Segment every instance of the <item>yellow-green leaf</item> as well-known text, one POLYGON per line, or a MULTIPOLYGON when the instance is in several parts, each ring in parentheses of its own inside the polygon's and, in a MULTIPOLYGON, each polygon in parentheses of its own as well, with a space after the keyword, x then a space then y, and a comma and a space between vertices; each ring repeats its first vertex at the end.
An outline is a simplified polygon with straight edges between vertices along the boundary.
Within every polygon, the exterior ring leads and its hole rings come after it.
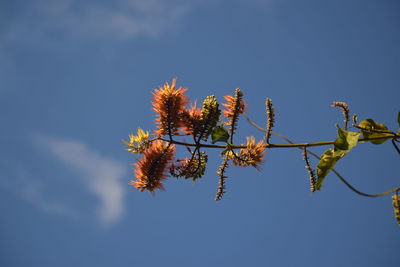
POLYGON ((316 190, 320 190, 323 182, 326 177, 336 163, 340 158, 339 156, 335 156, 334 149, 329 148, 331 149, 326 150, 321 157, 319 162, 317 166, 317 172, 318 178, 315 186, 316 190))
POLYGON ((328 174, 332 169, 338 160, 345 156, 353 147, 357 145, 359 137, 361 133, 357 132, 352 132, 344 130, 337 126, 338 130, 338 137, 335 141, 334 145, 334 149, 329 149, 325 151, 320 160, 317 166, 317 175, 316 190, 321 190, 322 183, 328 174))
POLYGON ((337 126, 338 130, 338 137, 335 141, 334 146, 335 155, 338 156, 342 157, 348 153, 353 147, 357 145, 359 137, 361 133, 357 132, 352 132, 344 130, 337 126))
POLYGON ((216 143, 217 142, 227 142, 230 136, 228 132, 228 130, 221 126, 215 126, 212 132, 212 144, 216 143))
MULTIPOLYGON (((361 121, 359 125, 358 126, 362 128, 361 130, 365 138, 369 138, 384 137, 388 135, 389 134, 385 133, 374 132, 374 130, 381 131, 388 131, 388 127, 380 123, 375 122, 373 119, 367 119, 362 121, 361 121)), ((370 142, 374 144, 380 144, 384 143, 387 139, 388 138, 384 138, 380 139, 372 140, 370 142)))

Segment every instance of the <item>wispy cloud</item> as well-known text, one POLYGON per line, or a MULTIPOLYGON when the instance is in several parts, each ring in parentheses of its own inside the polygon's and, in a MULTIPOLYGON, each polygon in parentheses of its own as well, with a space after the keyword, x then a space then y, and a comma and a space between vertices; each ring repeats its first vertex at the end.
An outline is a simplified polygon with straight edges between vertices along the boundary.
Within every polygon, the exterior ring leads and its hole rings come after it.
POLYGON ((182 19, 191 10, 202 0, 116 0, 111 2, 97 1, 61 0, 56 1, 52 0, 38 0, 24 3, 19 9, 18 15, 14 17, 6 24, 4 31, 9 39, 17 40, 22 38, 28 40, 48 38, 46 39, 57 38, 57 35, 63 35, 69 37, 97 37, 127 39, 135 38, 141 36, 156 36, 164 31, 177 26, 182 19))
POLYGON ((49 198, 48 194, 46 194, 46 187, 42 180, 32 177, 32 173, 27 170, 24 165, 19 162, 10 160, 3 160, 0 163, 0 168, 2 169, 2 173, 0 176, 0 186, 13 192, 21 197, 37 208, 45 212, 49 213, 62 215, 74 219, 80 218, 77 212, 66 204, 55 199, 49 198))
POLYGON ((19 194, 28 201, 32 204, 45 212, 58 214, 67 216, 71 218, 75 218, 79 217, 76 211, 72 209, 63 203, 52 200, 45 198, 44 189, 44 185, 37 181, 32 181, 32 179, 27 179, 27 174, 22 174, 24 175, 19 177, 20 181, 24 183, 19 187, 19 194))
POLYGON ((39 145, 53 155, 57 159, 64 164, 74 169, 80 173, 84 183, 91 192, 97 196, 99 201, 98 212, 98 216, 102 225, 107 225, 115 222, 120 219, 124 212, 124 196, 123 183, 122 179, 125 174, 125 168, 117 162, 103 156, 89 148, 85 143, 78 141, 68 140, 46 136, 39 136, 36 138, 39 145))

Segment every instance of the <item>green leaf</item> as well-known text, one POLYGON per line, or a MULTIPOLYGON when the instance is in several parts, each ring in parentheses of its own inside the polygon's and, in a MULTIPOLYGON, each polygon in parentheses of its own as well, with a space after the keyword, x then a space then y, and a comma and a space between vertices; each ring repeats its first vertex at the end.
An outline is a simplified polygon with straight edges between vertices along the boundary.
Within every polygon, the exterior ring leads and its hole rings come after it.
POLYGON ((398 112, 397 120, 399 125, 400 128, 400 112, 398 112))
MULTIPOLYGON (((359 125, 357 125, 364 129, 361 129, 361 130, 365 138, 369 138, 384 137, 388 135, 387 133, 383 133, 373 132, 373 130, 384 131, 388 131, 388 127, 382 124, 376 122, 372 119, 367 119, 362 121, 361 121, 359 125)), ((374 144, 380 144, 384 143, 387 139, 386 138, 382 138, 382 139, 371 140, 370 142, 374 144)))
POLYGON ((329 149, 325 151, 320 160, 317 166, 317 174, 318 178, 316 184, 316 190, 321 190, 322 183, 328 174, 332 169, 337 162, 339 160, 343 157, 348 153, 349 153, 351 149, 357 145, 359 137, 361 133, 357 132, 352 132, 344 130, 337 126, 338 130, 338 137, 334 143, 334 149, 329 149))
POLYGON ((221 126, 215 126, 212 132, 212 141, 211 143, 213 144, 217 142, 227 142, 230 136, 228 132, 228 130, 221 126))
POLYGON ((334 146, 334 150, 335 156, 339 156, 342 157, 348 153, 353 147, 357 145, 359 137, 361 133, 357 132, 352 132, 344 130, 343 130, 338 126, 337 125, 338 131, 338 137, 335 141, 334 146))
POLYGON ((334 149, 329 148, 331 149, 326 150, 321 157, 319 162, 317 166, 317 172, 318 178, 316 184, 316 190, 321 190, 321 187, 324 180, 336 163, 340 158, 339 156, 335 156, 334 149))
POLYGON ((336 126, 338 129, 338 138, 335 140, 334 145, 335 151, 338 150, 348 150, 349 145, 346 139, 345 131, 341 130, 338 126, 337 124, 336 126))

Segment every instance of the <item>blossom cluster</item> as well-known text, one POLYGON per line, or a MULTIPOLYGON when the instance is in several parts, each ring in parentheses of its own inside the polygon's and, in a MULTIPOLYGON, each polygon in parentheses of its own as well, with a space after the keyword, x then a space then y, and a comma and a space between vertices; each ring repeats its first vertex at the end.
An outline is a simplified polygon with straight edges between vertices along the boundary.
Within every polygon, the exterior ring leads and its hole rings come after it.
MULTIPOLYGON (((256 143, 254 137, 247 137, 247 145, 242 145, 237 156, 229 141, 228 137, 232 138, 240 114, 244 112, 246 106, 243 99, 243 93, 237 88, 234 95, 225 96, 226 103, 222 104, 224 108, 221 112, 219 103, 214 95, 207 96, 203 102, 201 108, 198 108, 196 102, 189 104, 189 98, 185 94, 188 88, 176 87, 176 79, 173 79, 171 84, 167 83, 153 92, 152 106, 156 114, 156 128, 153 132, 155 137, 150 139, 150 133, 139 128, 136 135, 129 135, 129 141, 124 141, 128 151, 134 154, 140 154, 138 161, 134 164, 135 168, 134 172, 135 180, 130 180, 132 185, 142 191, 146 190, 151 192, 164 188, 162 183, 168 176, 198 179, 204 175, 208 158, 207 154, 202 150, 204 146, 203 142, 207 142, 211 135, 213 142, 226 142, 226 148, 224 153, 226 160, 217 173, 225 179, 224 170, 228 166, 228 162, 232 161, 234 165, 243 167, 252 166, 258 169, 265 154, 265 145, 263 141, 256 143), (181 159, 175 159, 176 145, 183 145, 187 147, 191 156, 181 159), (192 136, 194 143, 190 144, 174 139, 181 136, 192 136), (231 127, 230 134, 223 126, 231 127), (228 121, 221 121, 221 113, 228 121), (221 128, 224 135, 220 136, 221 128), (193 152, 189 147, 194 147, 193 152)), ((209 145, 206 147, 214 147, 209 145)))
POLYGON ((257 169, 259 169, 259 164, 263 162, 263 159, 265 155, 265 144, 263 140, 260 141, 256 144, 255 138, 252 135, 251 137, 247 137, 247 139, 246 148, 244 148, 240 149, 239 155, 237 155, 232 151, 229 152, 227 156, 233 160, 233 164, 236 166, 246 167, 250 165, 257 169))

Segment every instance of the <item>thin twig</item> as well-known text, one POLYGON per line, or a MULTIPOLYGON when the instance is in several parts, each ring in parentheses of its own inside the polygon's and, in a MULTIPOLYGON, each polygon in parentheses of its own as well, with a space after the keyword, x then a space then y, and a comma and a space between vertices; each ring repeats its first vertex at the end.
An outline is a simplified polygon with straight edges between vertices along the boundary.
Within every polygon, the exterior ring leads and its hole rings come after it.
MULTIPOLYGON (((360 195, 367 197, 378 197, 386 195, 396 191, 400 190, 400 187, 394 188, 385 192, 377 194, 368 194, 360 191, 353 186, 338 172, 333 168, 332 169, 332 170, 339 179, 350 189, 354 192, 360 195)), ((244 116, 248 121, 248 122, 256 128, 264 132, 267 130, 259 126, 255 123, 251 121, 247 114, 243 114, 244 116)), ((280 137, 284 139, 288 142, 292 144, 295 144, 291 140, 284 136, 280 134, 272 133, 272 134, 280 137)), ((310 154, 314 156, 315 158, 320 159, 320 157, 316 154, 309 150, 307 150, 310 154)), ((363 140, 366 141, 368 140, 363 140)))
POLYGON ((395 139, 392 139, 391 141, 394 147, 399 154, 400 154, 400 149, 395 142, 395 139))
POLYGON ((380 133, 391 134, 395 136, 397 136, 399 135, 392 131, 390 131, 374 129, 367 128, 362 126, 356 125, 353 124, 352 126, 361 130, 372 133, 380 133))
MULTIPOLYGON (((269 148, 290 148, 297 147, 301 149, 303 147, 309 147, 318 146, 331 145, 335 143, 335 141, 321 141, 323 142, 303 143, 292 143, 294 142, 287 144, 265 144, 264 147, 269 148)), ((161 138, 156 138, 160 140, 161 140, 175 144, 187 146, 194 147, 198 146, 198 144, 182 142, 174 140, 170 140, 161 138)), ((367 141, 378 140, 386 138, 387 139, 397 137, 397 135, 395 136, 388 136, 390 135, 383 137, 361 138, 358 139, 358 142, 363 142, 367 141)), ((227 145, 216 145, 204 144, 200 144, 199 147, 206 148, 217 148, 226 149, 227 145)), ((248 146, 244 145, 230 145, 232 149, 236 149, 245 148, 248 146)), ((281 136, 276 133, 272 132, 271 133, 272 135, 281 136)))

